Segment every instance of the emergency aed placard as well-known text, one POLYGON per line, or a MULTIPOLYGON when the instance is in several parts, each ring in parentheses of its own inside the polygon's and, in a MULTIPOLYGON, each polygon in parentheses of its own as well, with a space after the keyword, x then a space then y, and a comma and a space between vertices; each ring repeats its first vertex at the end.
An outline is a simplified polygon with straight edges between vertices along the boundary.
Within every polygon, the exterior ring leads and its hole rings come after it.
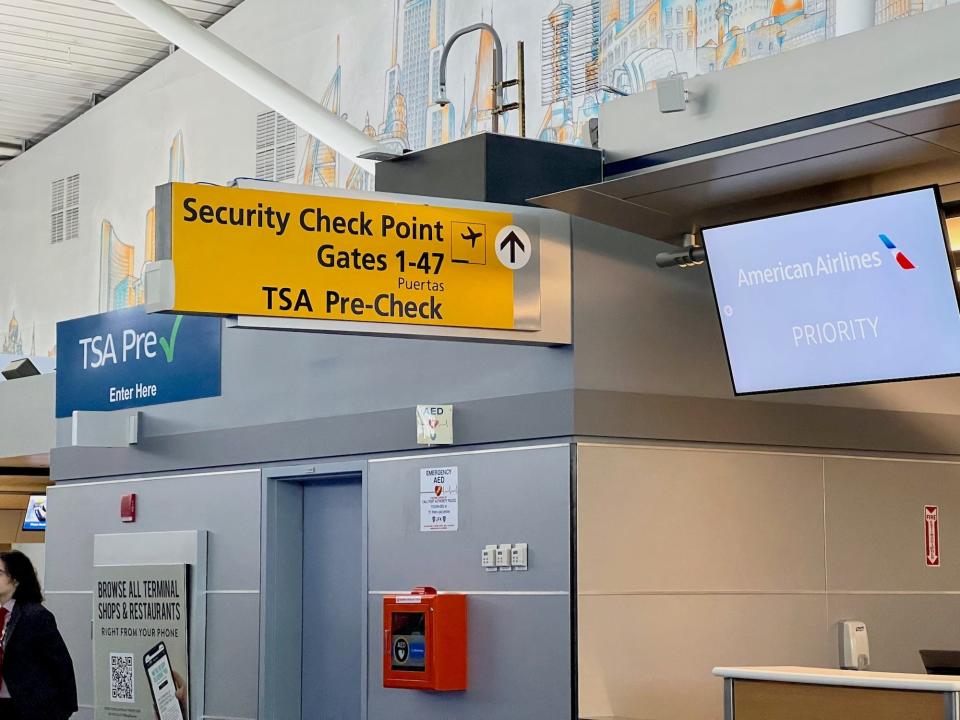
POLYGON ((457 531, 459 514, 458 495, 458 468, 454 466, 439 468, 425 468, 420 470, 420 532, 441 531, 457 531))
POLYGON ((505 252, 539 253, 538 238, 526 236, 526 244, 515 238, 524 231, 509 233, 511 241, 497 240, 501 231, 514 226, 514 215, 508 212, 379 201, 373 193, 363 197, 290 193, 175 183, 158 188, 158 256, 174 261, 174 312, 429 325, 493 329, 539 329, 539 304, 531 324, 529 302, 516 301, 519 273, 525 273, 522 284, 528 297, 532 274, 539 289, 539 265, 512 268, 497 258, 505 252), (506 242, 502 251, 495 244, 506 242))

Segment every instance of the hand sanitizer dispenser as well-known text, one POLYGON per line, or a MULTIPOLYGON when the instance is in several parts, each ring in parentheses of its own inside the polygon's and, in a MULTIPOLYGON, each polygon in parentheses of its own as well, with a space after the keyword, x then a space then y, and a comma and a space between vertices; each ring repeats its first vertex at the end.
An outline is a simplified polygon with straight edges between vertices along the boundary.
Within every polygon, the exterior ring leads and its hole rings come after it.
POLYGON ((870 663, 869 645, 866 625, 859 621, 844 621, 839 624, 840 644, 840 669, 863 670, 869 669, 870 663))

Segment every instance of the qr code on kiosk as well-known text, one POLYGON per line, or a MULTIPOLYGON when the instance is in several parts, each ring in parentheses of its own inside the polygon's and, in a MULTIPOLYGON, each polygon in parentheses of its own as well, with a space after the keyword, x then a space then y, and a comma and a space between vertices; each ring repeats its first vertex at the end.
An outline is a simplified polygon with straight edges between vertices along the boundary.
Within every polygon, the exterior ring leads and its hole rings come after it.
POLYGON ((125 653, 110 653, 110 702, 135 702, 134 689, 134 655, 125 653))

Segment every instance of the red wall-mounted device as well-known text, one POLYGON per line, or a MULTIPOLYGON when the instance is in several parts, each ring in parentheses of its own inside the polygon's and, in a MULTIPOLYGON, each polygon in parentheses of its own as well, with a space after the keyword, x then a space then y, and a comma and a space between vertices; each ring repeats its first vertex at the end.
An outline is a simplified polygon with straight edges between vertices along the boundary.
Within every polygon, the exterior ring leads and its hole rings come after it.
POLYGON ((467 689, 467 596, 460 594, 439 594, 434 587, 415 587, 408 595, 385 595, 383 602, 384 643, 383 658, 383 686, 389 688, 402 688, 441 691, 461 691, 467 689))
POLYGON ((120 508, 121 522, 135 522, 136 518, 136 493, 131 493, 121 497, 120 508))

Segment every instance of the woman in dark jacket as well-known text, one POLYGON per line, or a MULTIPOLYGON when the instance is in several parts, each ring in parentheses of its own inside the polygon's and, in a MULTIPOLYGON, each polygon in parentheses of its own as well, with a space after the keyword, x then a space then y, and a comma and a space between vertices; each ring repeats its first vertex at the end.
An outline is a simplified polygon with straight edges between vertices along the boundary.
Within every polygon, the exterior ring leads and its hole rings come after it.
POLYGON ((52 614, 40 604, 43 600, 36 573, 29 558, 19 551, 0 552, 0 625, 2 632, 0 659, 0 720, 67 720, 77 709, 77 694, 72 662, 52 614))

